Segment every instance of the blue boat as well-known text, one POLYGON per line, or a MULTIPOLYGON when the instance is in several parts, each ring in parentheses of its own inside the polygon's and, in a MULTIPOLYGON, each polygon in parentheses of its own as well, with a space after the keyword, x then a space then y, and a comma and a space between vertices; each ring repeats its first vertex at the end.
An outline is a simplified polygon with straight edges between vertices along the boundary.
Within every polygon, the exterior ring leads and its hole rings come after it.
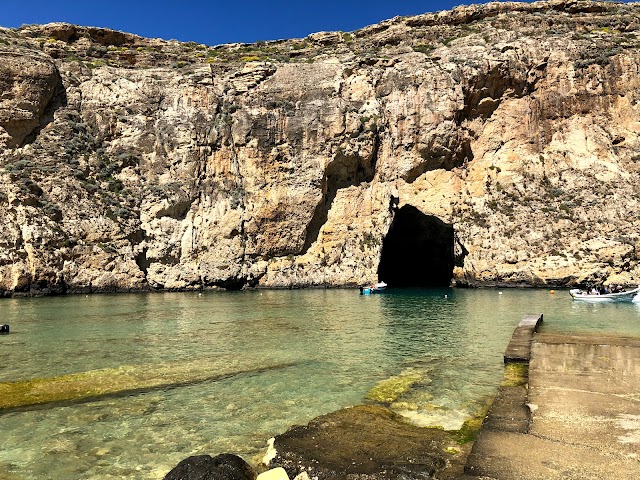
POLYGON ((366 286, 364 287, 360 287, 360 294, 363 295, 368 295, 372 294, 381 293, 386 289, 387 285, 385 282, 378 282, 378 283, 371 285, 366 286))

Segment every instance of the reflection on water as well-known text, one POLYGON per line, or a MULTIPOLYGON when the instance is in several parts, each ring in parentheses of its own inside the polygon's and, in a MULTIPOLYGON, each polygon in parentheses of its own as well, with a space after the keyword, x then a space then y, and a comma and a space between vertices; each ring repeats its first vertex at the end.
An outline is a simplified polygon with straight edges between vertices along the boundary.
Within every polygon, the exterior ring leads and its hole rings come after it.
POLYGON ((378 383, 398 376, 406 386, 391 402, 391 406, 421 425, 440 425, 454 429, 495 391, 502 375, 502 355, 516 324, 525 313, 544 313, 543 331, 610 333, 640 336, 640 304, 590 304, 571 301, 566 291, 551 295, 545 290, 446 290, 391 290, 383 295, 361 296, 354 290, 268 291, 213 293, 177 293, 138 295, 108 295, 0 300, 0 318, 11 325, 12 334, 0 338, 0 378, 2 382, 54 376, 127 365, 195 364, 226 371, 230 365, 249 363, 292 365, 282 369, 235 375, 199 384, 78 404, 0 414, 0 478, 31 479, 160 478, 184 456, 201 453, 237 452, 249 459, 263 452, 267 439, 294 424, 306 423, 315 416, 362 402, 378 383))

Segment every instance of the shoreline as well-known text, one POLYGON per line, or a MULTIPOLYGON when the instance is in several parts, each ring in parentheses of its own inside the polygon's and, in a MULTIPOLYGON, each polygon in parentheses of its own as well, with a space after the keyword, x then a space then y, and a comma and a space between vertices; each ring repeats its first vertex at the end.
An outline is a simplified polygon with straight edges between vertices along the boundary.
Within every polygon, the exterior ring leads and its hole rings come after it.
MULTIPOLYGON (((262 291, 312 290, 357 290, 360 285, 305 285, 286 287, 268 286, 246 287, 235 289, 231 289, 215 286, 210 286, 198 288, 170 289, 156 289, 150 288, 130 289, 110 288, 90 289, 78 289, 59 292, 52 291, 44 292, 20 292, 0 291, 0 298, 28 298, 59 297, 85 295, 104 295, 182 293, 196 293, 262 291)), ((541 290, 545 289, 556 290, 569 289, 577 285, 545 285, 498 283, 485 283, 470 285, 457 285, 426 287, 388 287, 387 291, 398 291, 415 289, 422 290, 452 289, 456 290, 493 289, 500 288, 512 290, 541 290)))
POLYGON ((470 469, 469 464, 477 440, 483 429, 517 425, 522 430, 528 422, 523 408, 526 403, 528 366, 533 336, 544 319, 542 314, 525 315, 513 332, 511 340, 505 350, 503 377, 495 395, 488 399, 485 408, 465 420, 459 430, 446 430, 437 426, 417 426, 405 417, 379 402, 348 407, 314 418, 305 426, 293 426, 269 441, 269 447, 262 463, 256 467, 258 471, 283 468, 291 479, 306 475, 322 480, 340 476, 356 475, 373 479, 383 472, 393 471, 397 475, 437 476, 441 480, 461 480, 470 469), (420 452, 414 449, 416 443, 422 444, 420 452), (384 449, 377 448, 383 436, 384 449), (351 452, 346 457, 342 449, 351 452))

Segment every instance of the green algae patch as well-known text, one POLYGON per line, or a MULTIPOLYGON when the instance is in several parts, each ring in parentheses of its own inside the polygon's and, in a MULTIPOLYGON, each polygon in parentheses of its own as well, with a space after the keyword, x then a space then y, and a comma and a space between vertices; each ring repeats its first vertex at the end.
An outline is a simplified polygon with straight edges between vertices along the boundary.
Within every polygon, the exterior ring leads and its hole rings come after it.
POLYGON ((400 396, 409 391, 412 386, 422 380, 422 375, 415 373, 402 374, 404 375, 394 376, 381 381, 367 393, 366 399, 381 403, 391 403, 396 401, 400 396))
POLYGON ((513 362, 505 365, 503 381, 501 383, 502 387, 520 386, 524 386, 527 384, 528 374, 528 364, 524 363, 519 363, 513 362))
POLYGON ((451 432, 459 445, 463 445, 475 441, 481 429, 484 420, 488 413, 493 402, 493 398, 487 398, 484 404, 477 409, 472 417, 466 420, 458 431, 453 431, 451 432))
POLYGON ((241 374, 258 372, 291 366, 293 363, 283 364, 213 365, 209 362, 189 362, 177 364, 145 365, 125 366, 114 368, 102 369, 47 378, 39 378, 0 384, 0 410, 24 408, 47 404, 80 402, 108 396, 119 396, 159 389, 164 389, 222 379, 241 374))
POLYGON ((480 430, 483 422, 484 416, 480 417, 475 417, 464 422, 460 430, 454 434, 454 436, 459 444, 463 444, 475 441, 480 430))

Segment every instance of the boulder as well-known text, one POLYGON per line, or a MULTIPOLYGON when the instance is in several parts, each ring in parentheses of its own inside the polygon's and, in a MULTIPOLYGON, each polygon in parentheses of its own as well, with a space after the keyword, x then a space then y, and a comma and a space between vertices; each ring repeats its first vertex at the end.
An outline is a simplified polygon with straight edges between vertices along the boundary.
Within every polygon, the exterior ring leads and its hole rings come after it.
POLYGON ((256 474, 250 465, 240 457, 232 454, 221 454, 214 457, 207 455, 203 455, 191 456, 183 460, 164 477, 164 480, 255 480, 256 474))
POLYGON ((269 462, 269 468, 283 467, 291 479, 305 472, 311 478, 320 480, 335 478, 365 479, 432 478, 439 472, 460 467, 463 462, 462 448, 450 433, 440 429, 418 427, 410 424, 401 416, 384 407, 376 406, 358 406, 341 410, 316 418, 307 425, 293 427, 283 434, 276 437, 273 444, 275 455, 269 462))

